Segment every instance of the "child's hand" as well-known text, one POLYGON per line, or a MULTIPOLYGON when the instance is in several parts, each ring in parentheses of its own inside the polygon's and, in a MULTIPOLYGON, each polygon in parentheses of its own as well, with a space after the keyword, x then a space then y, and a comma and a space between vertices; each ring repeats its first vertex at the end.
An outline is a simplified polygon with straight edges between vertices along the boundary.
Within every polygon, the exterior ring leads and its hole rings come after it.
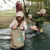
POLYGON ((11 28, 15 29, 18 28, 14 26, 11 28))
POLYGON ((22 28, 23 27, 19 27, 20 31, 22 28))

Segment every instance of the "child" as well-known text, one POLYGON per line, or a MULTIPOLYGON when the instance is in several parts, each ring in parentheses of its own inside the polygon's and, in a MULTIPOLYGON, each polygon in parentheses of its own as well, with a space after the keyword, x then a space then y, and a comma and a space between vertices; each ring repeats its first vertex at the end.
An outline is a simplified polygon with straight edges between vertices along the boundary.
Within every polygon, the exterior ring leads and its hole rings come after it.
MULTIPOLYGON (((37 35, 38 33, 39 35, 40 31, 36 26, 32 26, 30 27, 32 31, 33 29, 37 35)), ((32 22, 33 22, 32 17, 32 15, 30 13, 28 16, 29 21, 32 22)))
POLYGON ((36 23, 36 27, 37 25, 39 29, 41 29, 46 18, 46 14, 47 16, 46 11, 45 9, 41 9, 41 10, 37 12, 37 16, 36 23), (41 20, 38 20, 39 19, 41 20))
POLYGON ((46 15, 47 15, 46 11, 47 13, 46 9, 42 9, 38 11, 37 14, 36 25, 39 29, 42 29, 40 31, 42 34, 43 30, 42 28, 45 21, 47 17, 46 15), (39 19, 41 20, 38 20, 39 19))
MULTIPOLYGON (((10 23, 10 28, 13 29, 17 29, 17 26, 22 32, 23 30, 23 36, 25 41, 25 35, 24 30, 28 29, 27 28, 27 25, 25 20, 24 19, 24 15, 22 11, 19 11, 16 16, 16 20, 15 18, 11 24, 10 23)), ((11 38, 11 40, 12 40, 12 39, 11 38)), ((11 49, 12 49, 12 48, 11 47, 11 49)), ((13 49, 14 49, 14 48, 13 47, 13 49)))

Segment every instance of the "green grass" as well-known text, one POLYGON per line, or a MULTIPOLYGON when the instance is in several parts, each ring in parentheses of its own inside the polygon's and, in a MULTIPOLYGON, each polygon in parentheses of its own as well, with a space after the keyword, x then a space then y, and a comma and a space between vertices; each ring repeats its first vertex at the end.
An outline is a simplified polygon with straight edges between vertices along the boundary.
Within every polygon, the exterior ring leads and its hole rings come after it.
POLYGON ((4 17, 0 17, 0 28, 8 28, 10 24, 13 20, 15 17, 16 16, 7 16, 9 17, 6 16, 4 17))
POLYGON ((8 28, 10 26, 6 25, 0 25, 0 29, 4 28, 8 28))
POLYGON ((5 16, 12 16, 16 15, 16 9, 11 9, 13 10, 0 10, 0 15, 5 16))
POLYGON ((1 15, 6 16, 13 16, 17 14, 13 13, 0 13, 1 15))

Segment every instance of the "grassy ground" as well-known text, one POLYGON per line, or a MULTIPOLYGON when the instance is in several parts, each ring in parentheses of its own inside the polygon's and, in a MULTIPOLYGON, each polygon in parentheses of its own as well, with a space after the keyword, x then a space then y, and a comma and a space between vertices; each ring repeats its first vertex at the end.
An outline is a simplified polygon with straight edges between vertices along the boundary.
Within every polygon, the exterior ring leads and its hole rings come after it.
POLYGON ((9 26, 12 21, 16 16, 16 12, 14 8, 13 10, 4 10, 0 11, 0 30, 1 28, 5 28, 9 27, 9 26))
POLYGON ((11 9, 13 10, 0 10, 0 16, 12 16, 16 15, 16 9, 11 9))

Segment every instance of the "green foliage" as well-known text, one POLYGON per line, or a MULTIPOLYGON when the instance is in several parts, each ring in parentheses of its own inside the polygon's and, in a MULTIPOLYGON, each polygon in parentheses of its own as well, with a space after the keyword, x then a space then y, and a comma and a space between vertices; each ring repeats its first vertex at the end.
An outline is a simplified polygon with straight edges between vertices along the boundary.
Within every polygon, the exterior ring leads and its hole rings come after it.
POLYGON ((42 17, 35 16, 37 17, 33 17, 32 20, 36 22, 36 26, 40 29, 41 29, 46 18, 45 17, 47 16, 40 16, 42 17))
POLYGON ((48 15, 46 19, 46 20, 50 21, 50 15, 48 15))

